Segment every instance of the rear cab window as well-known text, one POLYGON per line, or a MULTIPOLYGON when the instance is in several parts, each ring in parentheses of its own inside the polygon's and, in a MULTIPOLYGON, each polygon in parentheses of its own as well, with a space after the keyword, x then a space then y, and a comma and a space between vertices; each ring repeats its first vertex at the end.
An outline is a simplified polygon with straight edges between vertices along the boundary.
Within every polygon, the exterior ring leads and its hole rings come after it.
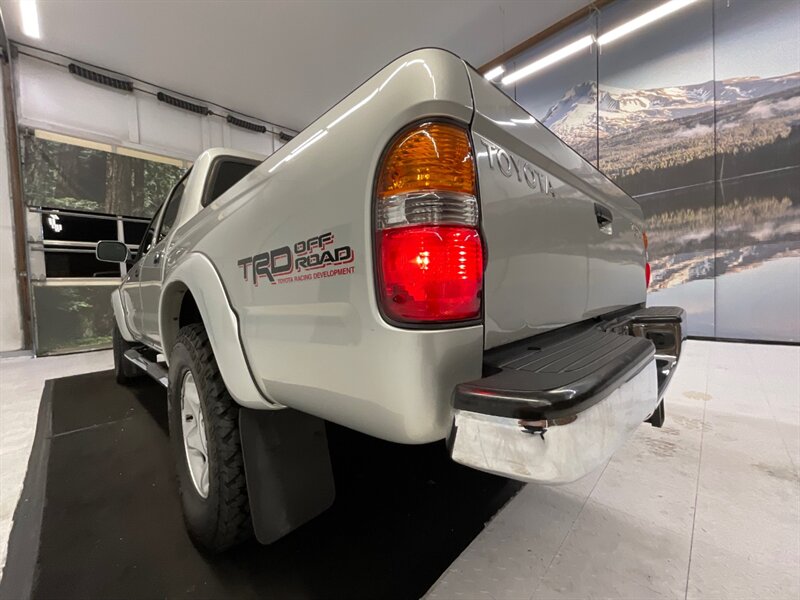
POLYGON ((211 174, 206 184, 202 202, 203 207, 207 206, 219 197, 253 170, 261 162, 254 160, 241 158, 225 157, 218 160, 212 168, 211 174))

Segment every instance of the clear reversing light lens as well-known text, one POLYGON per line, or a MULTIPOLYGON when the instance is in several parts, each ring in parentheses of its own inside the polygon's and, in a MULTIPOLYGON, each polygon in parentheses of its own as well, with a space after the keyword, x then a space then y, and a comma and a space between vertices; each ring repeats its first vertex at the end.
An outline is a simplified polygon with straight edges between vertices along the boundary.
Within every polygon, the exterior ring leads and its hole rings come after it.
POLYGON ((477 200, 474 196, 457 192, 444 192, 431 191, 427 192, 411 192, 388 197, 382 200, 377 209, 377 225, 379 229, 384 229, 407 225, 428 224, 436 225, 447 224, 463 225, 474 227, 478 226, 478 211, 477 200))

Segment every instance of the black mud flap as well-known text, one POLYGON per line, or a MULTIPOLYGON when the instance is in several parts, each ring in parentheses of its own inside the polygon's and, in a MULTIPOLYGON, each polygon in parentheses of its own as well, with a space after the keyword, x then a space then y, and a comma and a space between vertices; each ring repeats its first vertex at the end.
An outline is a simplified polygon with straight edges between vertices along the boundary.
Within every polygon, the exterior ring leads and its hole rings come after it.
POLYGON ((335 497, 335 489, 324 420, 290 409, 260 411, 242 408, 240 412, 240 431, 251 513, 256 538, 263 544, 272 543, 320 514, 332 505, 335 497))
POLYGON ((658 428, 662 427, 665 421, 665 412, 664 401, 665 400, 661 399, 656 409, 652 415, 646 420, 646 422, 658 428))

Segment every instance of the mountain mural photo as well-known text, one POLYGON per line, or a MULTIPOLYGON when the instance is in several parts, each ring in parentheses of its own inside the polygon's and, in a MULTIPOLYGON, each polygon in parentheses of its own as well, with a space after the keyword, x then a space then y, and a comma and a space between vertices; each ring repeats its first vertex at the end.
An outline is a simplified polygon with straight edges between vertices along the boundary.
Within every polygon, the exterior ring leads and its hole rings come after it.
MULTIPOLYGON (((513 97, 535 117, 636 200, 642 208, 649 241, 648 254, 652 272, 647 301, 651 305, 677 305, 687 309, 689 335, 737 339, 800 342, 800 35, 800 4, 795 0, 699 0, 664 18, 562 60, 515 84, 513 97)), ((659 0, 615 0, 586 19, 522 52, 514 61, 515 69, 531 64, 588 35, 600 40, 604 34, 638 18, 659 0)))
POLYGON ((596 160, 599 146, 599 169, 639 201, 646 214, 653 274, 652 291, 757 268, 769 260, 795 258, 786 268, 797 270, 800 246, 800 72, 770 78, 742 77, 682 86, 635 90, 600 86, 599 98, 596 83, 582 83, 569 90, 543 117, 543 123, 589 160, 596 160))
MULTIPOLYGON (((595 145, 600 141, 602 170, 624 188, 626 183, 634 188, 626 190, 635 195, 641 190, 666 189, 670 187, 667 175, 658 173, 668 168, 681 167, 691 168, 691 162, 714 156, 714 140, 715 82, 709 81, 701 84, 641 90, 630 90, 601 86, 599 100, 595 82, 583 83, 571 89, 543 117, 542 122, 585 157, 596 155, 595 145)), ((785 147, 787 154, 800 148, 797 137, 800 123, 800 72, 763 80, 756 77, 737 78, 716 82, 717 152, 735 155, 778 144, 785 147)), ((713 179, 707 176, 697 182, 713 179)))

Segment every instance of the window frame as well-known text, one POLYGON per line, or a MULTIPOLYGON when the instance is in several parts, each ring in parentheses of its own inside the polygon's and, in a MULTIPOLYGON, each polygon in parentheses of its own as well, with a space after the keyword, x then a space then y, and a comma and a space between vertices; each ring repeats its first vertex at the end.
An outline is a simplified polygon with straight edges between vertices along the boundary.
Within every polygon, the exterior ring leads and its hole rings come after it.
MULTIPOLYGON (((137 254, 135 263, 137 262, 150 251, 147 249, 143 254, 144 246, 143 242, 150 229, 150 224, 154 224, 153 235, 153 240, 158 240, 151 244, 150 250, 161 242, 158 238, 160 234, 162 221, 167 206, 174 197, 175 193, 180 186, 184 184, 193 169, 190 167, 184 174, 175 184, 154 215, 139 245, 139 251, 137 254)), ((181 198, 184 198, 182 193, 181 198)))
POLYGON ((161 214, 166 202, 162 202, 162 203, 154 214, 147 226, 145 233, 139 243, 136 255, 133 264, 136 264, 155 244, 151 244, 149 248, 145 248, 145 241, 152 228, 152 239, 156 239, 156 230, 161 214))
MULTIPOLYGON (((233 162, 252 166, 251 172, 264 161, 231 155, 221 155, 214 158, 211 163, 208 170, 208 174, 204 183, 201 199, 201 209, 206 207, 213 203, 217 198, 211 198, 212 191, 222 165, 227 162, 233 162)), ((238 180, 233 186, 239 184, 238 180)))
MULTIPOLYGON (((176 194, 180 188, 181 191, 180 196, 177 197, 178 205, 175 215, 175 219, 173 223, 170 227, 170 231, 177 221, 179 213, 186 191, 186 183, 185 185, 186 176, 185 176, 178 181, 163 204, 164 205, 154 238, 156 241, 154 245, 158 245, 163 239, 161 233, 163 226, 163 220, 172 205, 172 203, 176 201, 176 194)), ((170 233, 168 231, 166 235, 170 233)))

